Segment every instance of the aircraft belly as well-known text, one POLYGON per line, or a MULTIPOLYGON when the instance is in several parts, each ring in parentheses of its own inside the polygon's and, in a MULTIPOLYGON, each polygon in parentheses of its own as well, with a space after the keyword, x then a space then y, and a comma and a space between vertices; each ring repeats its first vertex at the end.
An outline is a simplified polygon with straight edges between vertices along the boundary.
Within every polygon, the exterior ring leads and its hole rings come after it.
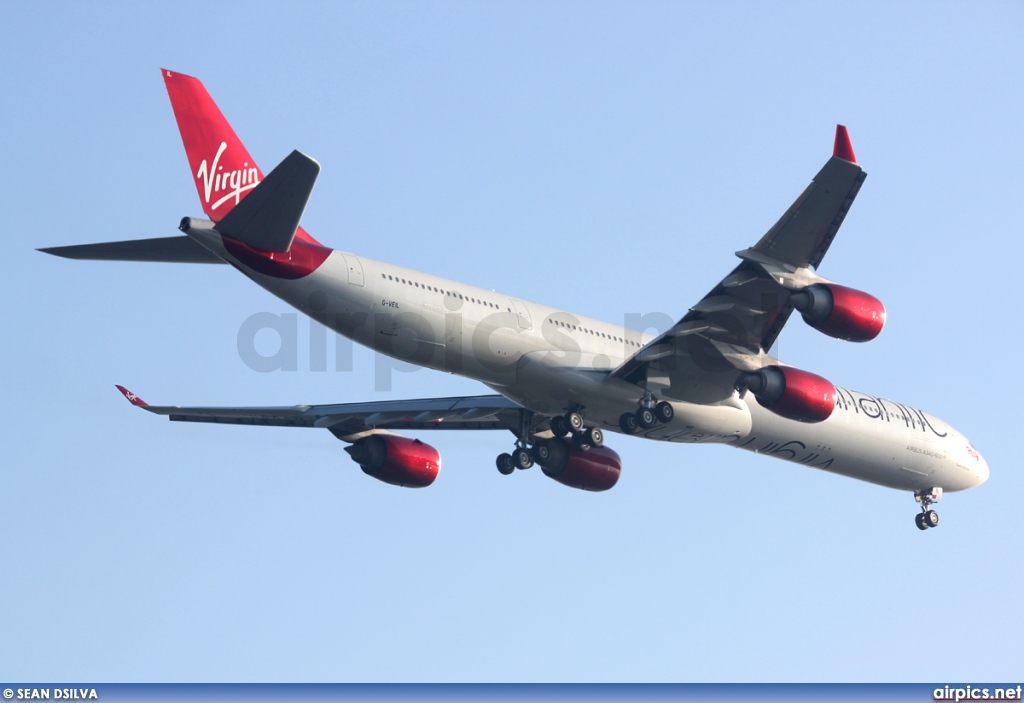
MULTIPOLYGON (((572 408, 582 408, 587 424, 620 434, 619 418, 623 413, 635 411, 641 391, 636 385, 609 378, 605 369, 592 369, 586 362, 566 367, 560 352, 535 352, 522 356, 517 364, 515 385, 493 388, 507 397, 536 412, 548 415, 560 415, 572 408)), ((705 405, 671 401, 676 414, 671 422, 638 432, 638 436, 660 441, 684 443, 729 443, 749 433, 751 425, 750 414, 745 404, 737 399, 728 399, 720 403, 705 405)))

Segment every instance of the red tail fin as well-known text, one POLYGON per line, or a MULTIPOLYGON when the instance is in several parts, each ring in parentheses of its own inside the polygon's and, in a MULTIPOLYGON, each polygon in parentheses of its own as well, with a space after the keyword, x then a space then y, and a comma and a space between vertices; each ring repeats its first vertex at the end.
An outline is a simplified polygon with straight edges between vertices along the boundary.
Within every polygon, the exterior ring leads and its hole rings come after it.
MULTIPOLYGON (((161 69, 187 155, 191 171, 204 212, 213 222, 218 222, 263 179, 263 175, 250 155, 201 82, 196 78, 161 69)), ((299 227, 296 233, 296 239, 318 244, 316 240, 299 227)))
POLYGON ((263 175, 199 79, 162 69, 165 82, 190 165, 191 170, 204 211, 211 220, 218 221, 262 179, 263 175))

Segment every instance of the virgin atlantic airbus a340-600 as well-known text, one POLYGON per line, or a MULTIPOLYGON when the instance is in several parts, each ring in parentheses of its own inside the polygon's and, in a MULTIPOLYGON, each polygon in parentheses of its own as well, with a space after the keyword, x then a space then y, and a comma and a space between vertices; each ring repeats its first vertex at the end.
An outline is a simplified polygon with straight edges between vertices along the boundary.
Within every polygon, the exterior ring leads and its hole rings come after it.
POLYGON ((496 393, 488 395, 288 407, 183 407, 150 405, 118 385, 134 406, 181 421, 324 428, 349 445, 345 449, 366 474, 395 486, 424 487, 434 483, 440 468, 440 453, 424 442, 394 433, 403 430, 508 430, 515 438, 510 451, 497 456, 497 469, 504 475, 539 464, 547 476, 570 487, 601 492, 615 485, 622 469, 619 455, 603 443, 605 430, 676 443, 719 443, 912 493, 921 507, 915 522, 922 531, 939 524, 933 505, 944 493, 976 487, 989 477, 988 465, 965 437, 940 419, 907 405, 842 388, 815 374, 789 366, 766 354, 795 309, 811 327, 835 338, 863 343, 877 337, 885 322, 885 307, 871 295, 832 282, 815 273, 867 175, 857 163, 846 128, 837 127, 833 155, 779 221, 753 246, 737 253, 740 263, 663 334, 652 335, 525 300, 325 247, 298 224, 321 167, 296 150, 264 177, 199 79, 162 71, 206 219, 184 217, 181 236, 42 249, 68 258, 230 264, 263 288, 346 337, 388 356, 478 380, 496 393))

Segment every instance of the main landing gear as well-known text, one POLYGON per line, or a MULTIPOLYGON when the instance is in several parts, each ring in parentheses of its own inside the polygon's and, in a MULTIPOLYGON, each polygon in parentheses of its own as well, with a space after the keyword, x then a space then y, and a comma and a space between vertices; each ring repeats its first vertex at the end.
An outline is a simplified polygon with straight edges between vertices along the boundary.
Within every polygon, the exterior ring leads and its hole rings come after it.
POLYGON ((575 446, 582 451, 586 451, 594 447, 599 447, 603 445, 603 433, 601 429, 596 427, 586 427, 583 414, 576 409, 561 416, 552 417, 548 422, 553 435, 557 438, 571 434, 575 446))
POLYGON ((635 434, 640 431, 650 429, 659 424, 667 424, 671 422, 674 416, 674 410, 671 404, 665 401, 655 403, 653 394, 648 390, 640 401, 638 410, 634 412, 626 412, 621 415, 619 421, 620 427, 625 434, 635 434))
POLYGON ((531 468, 534 464, 534 459, 532 453, 525 444, 517 442, 517 446, 511 454, 507 453, 503 453, 497 457, 496 464, 500 473, 504 475, 511 475, 516 469, 525 470, 531 468))
MULTIPOLYGON (((515 449, 512 453, 503 453, 497 457, 496 464, 500 473, 510 476, 516 469, 525 470, 531 468, 536 463, 544 464, 550 457, 551 448, 542 441, 531 445, 524 439, 532 435, 528 420, 524 420, 515 449)), ((603 445, 603 431, 596 427, 586 427, 583 415, 579 410, 573 410, 562 416, 554 416, 548 421, 554 437, 559 438, 571 433, 573 442, 577 449, 584 451, 603 445)))
POLYGON ((915 516, 915 522, 918 528, 922 531, 939 525, 939 514, 928 506, 938 501, 942 496, 942 487, 935 487, 927 490, 915 491, 914 496, 916 501, 921 504, 921 510, 923 511, 915 516))

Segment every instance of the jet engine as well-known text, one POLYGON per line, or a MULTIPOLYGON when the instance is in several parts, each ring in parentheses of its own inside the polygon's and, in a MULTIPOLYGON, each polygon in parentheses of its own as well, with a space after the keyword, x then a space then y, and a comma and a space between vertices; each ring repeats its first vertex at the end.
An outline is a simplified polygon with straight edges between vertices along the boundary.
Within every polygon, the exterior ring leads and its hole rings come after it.
POLYGON ((621 459, 615 451, 605 446, 591 448, 585 451, 580 449, 567 437, 541 441, 535 448, 535 455, 545 475, 569 487, 590 491, 604 491, 613 487, 617 482, 621 473, 621 459))
POLYGON ((835 408, 837 395, 835 387, 831 382, 817 375, 791 367, 771 366, 746 375, 743 380, 749 390, 763 407, 778 415, 795 421, 811 423, 822 422, 829 417, 835 408))
POLYGON ((834 338, 856 342, 865 342, 876 338, 885 324, 886 312, 884 305, 876 298, 864 292, 835 284, 818 283, 806 287, 792 294, 790 299, 795 309, 801 312, 806 323, 821 332, 834 338))
POLYGON ((373 434, 356 441, 344 449, 366 474, 391 485, 416 488, 430 486, 437 477, 440 470, 441 462, 439 453, 435 448, 417 439, 411 439, 397 435, 373 434))

